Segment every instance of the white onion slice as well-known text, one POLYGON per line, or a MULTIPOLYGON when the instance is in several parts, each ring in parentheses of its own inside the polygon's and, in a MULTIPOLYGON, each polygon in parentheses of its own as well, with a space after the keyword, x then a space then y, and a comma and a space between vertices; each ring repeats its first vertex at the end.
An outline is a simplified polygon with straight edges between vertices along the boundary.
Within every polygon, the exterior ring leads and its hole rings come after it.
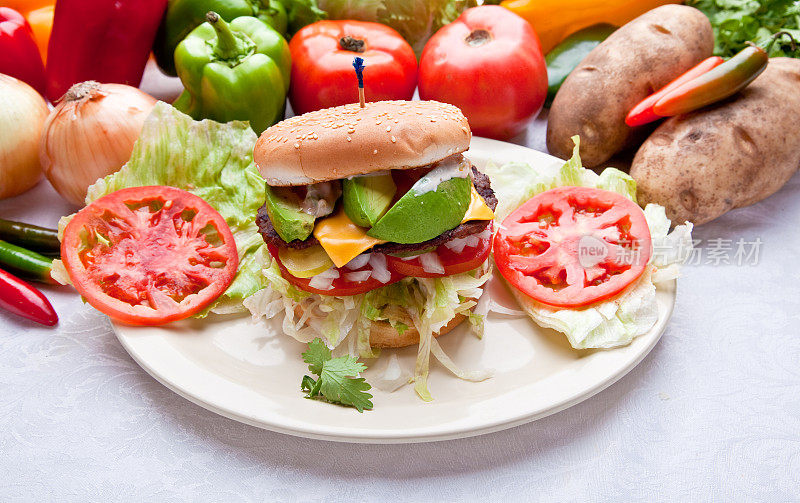
POLYGON ((345 273, 344 277, 347 281, 354 282, 362 282, 367 281, 370 277, 372 273, 368 270, 364 270, 362 271, 358 271, 345 273))
POLYGON ((340 276, 339 271, 334 268, 330 268, 325 271, 319 274, 312 277, 309 282, 309 286, 316 289, 323 290, 329 290, 333 288, 332 284, 333 280, 340 276))
POLYGON ((455 238, 443 244, 450 250, 456 253, 461 253, 467 245, 466 238, 455 238))
POLYGON ((370 253, 369 265, 372 267, 372 277, 382 283, 386 283, 390 281, 391 277, 391 274, 387 266, 387 260, 385 255, 380 253, 370 253))
POLYGON ((360 269, 367 265, 370 259, 371 254, 360 254, 343 266, 350 270, 355 270, 360 269))
POLYGON ((437 254, 433 252, 429 252, 419 256, 422 267, 425 272, 435 274, 444 274, 445 270, 437 254))

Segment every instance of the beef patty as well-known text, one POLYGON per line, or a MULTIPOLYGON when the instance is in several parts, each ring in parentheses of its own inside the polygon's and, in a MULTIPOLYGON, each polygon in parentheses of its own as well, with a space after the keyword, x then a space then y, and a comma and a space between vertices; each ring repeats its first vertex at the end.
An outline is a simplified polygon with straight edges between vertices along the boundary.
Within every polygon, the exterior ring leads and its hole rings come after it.
MULTIPOLYGON (((458 226, 443 233, 435 238, 424 242, 411 244, 387 243, 374 246, 370 251, 395 254, 402 253, 411 253, 437 247, 452 239, 461 238, 482 232, 489 227, 491 221, 483 220, 464 222, 458 226)), ((268 216, 265 204, 258 211, 256 223, 265 242, 279 247, 286 247, 296 249, 303 249, 320 243, 313 235, 303 241, 295 240, 288 242, 284 241, 275 230, 268 216)), ((473 184, 488 206, 493 210, 497 207, 497 199, 491 187, 489 178, 472 166, 473 184)))

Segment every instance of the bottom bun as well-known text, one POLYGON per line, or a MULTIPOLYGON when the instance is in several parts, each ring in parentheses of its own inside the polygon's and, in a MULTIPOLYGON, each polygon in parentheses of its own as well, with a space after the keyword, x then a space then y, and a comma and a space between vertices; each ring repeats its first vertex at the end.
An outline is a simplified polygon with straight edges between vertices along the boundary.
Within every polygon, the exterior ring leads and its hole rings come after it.
MULTIPOLYGON (((390 311, 389 313, 395 319, 405 324, 408 328, 401 334, 387 321, 372 321, 370 329, 370 346, 374 348, 400 348, 418 344, 419 342, 419 333, 413 323, 413 321, 406 311, 398 307, 385 308, 390 311)), ((463 314, 457 314, 450 321, 437 332, 433 334, 436 338, 452 330, 465 320, 467 316, 463 314)), ((299 305, 295 307, 295 314, 299 317, 302 313, 302 309, 299 305)), ((466 300, 476 300, 471 298, 466 300)))

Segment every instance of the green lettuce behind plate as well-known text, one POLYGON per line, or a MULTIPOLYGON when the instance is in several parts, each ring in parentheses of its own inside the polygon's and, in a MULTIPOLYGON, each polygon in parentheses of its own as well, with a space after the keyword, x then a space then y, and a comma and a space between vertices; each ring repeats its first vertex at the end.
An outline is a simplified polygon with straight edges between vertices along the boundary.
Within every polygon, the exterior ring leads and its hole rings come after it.
MULTIPOLYGON (((266 256, 264 243, 255 224, 257 209, 263 202, 264 181, 251 158, 257 137, 246 122, 231 122, 224 124, 208 120, 196 121, 163 102, 159 102, 145 121, 141 134, 134 147, 130 160, 117 172, 99 180, 87 190, 86 204, 122 188, 153 185, 165 185, 177 187, 191 192, 205 200, 224 217, 234 236, 239 254, 240 263, 236 278, 214 308, 215 312, 242 310, 241 300, 264 287, 265 280, 261 272, 266 256)), ((59 225, 62 230, 71 217, 63 217, 59 225)))
MULTIPOLYGON (((510 289, 525 312, 538 324, 564 333, 573 347, 579 349, 616 347, 630 343, 634 337, 646 333, 658 320, 655 284, 677 278, 680 266, 692 250, 691 223, 677 226, 670 234, 670 222, 661 206, 649 203, 644 211, 651 234, 654 253, 649 265, 639 280, 611 299, 581 309, 563 309, 539 303, 514 288, 510 289)), ((500 223, 511 212, 536 194, 560 186, 587 186, 612 191, 636 201, 636 183, 630 176, 614 168, 606 168, 600 175, 582 167, 579 152, 579 139, 576 135, 573 157, 556 171, 541 171, 522 163, 511 163, 500 166, 489 165, 483 171, 489 176, 498 199, 497 219, 500 223)))

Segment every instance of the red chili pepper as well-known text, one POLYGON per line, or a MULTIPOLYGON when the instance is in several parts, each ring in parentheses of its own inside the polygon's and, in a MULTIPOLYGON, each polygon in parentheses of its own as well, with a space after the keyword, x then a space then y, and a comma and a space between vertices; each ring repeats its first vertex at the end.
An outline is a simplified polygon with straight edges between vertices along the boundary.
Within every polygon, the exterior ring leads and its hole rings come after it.
POLYGON ((731 96, 744 88, 758 76, 767 66, 769 59, 767 52, 754 45, 747 47, 722 64, 708 72, 676 88, 660 98, 653 108, 654 113, 663 116, 675 116, 693 111, 731 96))
POLYGON ((18 315, 47 326, 55 326, 58 322, 58 316, 49 301, 41 292, 24 281, 0 269, 0 307, 18 315))
POLYGON ((723 63, 724 59, 718 56, 713 56, 704 60, 662 88, 650 95, 639 103, 630 111, 625 120, 626 125, 633 127, 640 126, 655 121, 664 117, 655 113, 653 109, 654 105, 664 96, 686 83, 708 72, 723 63))
POLYGON ((9 75, 25 82, 44 95, 45 89, 45 71, 39 51, 35 41, 32 29, 26 19, 16 10, 6 7, 0 7, 0 73, 9 75))
POLYGON ((49 41, 46 71, 47 79, 47 97, 52 101, 58 100, 74 83, 91 80, 107 83, 121 83, 135 87, 139 85, 155 34, 167 4, 167 0, 58 0, 55 9, 53 30, 49 41))

